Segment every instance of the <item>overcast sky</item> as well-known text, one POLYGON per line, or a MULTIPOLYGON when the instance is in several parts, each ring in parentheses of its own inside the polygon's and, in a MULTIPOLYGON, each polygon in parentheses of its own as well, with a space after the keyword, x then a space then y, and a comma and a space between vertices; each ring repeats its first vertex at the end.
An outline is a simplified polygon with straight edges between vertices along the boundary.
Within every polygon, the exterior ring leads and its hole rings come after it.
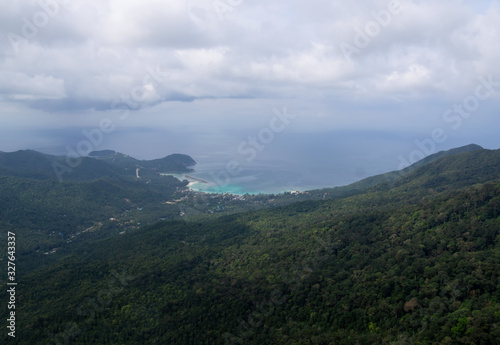
POLYGON ((387 138, 387 145, 401 145, 399 153, 406 157, 418 148, 414 141, 434 140, 437 151, 474 142, 489 148, 500 148, 498 132, 500 121, 500 6, 498 1, 420 0, 383 1, 255 0, 63 0, 23 1, 0 0, 0 119, 0 150, 9 151, 25 148, 60 151, 67 145, 74 147, 85 138, 81 130, 92 131, 104 123, 113 127, 94 148, 127 149, 138 156, 149 157, 139 138, 170 138, 171 150, 189 153, 208 143, 221 152, 270 126, 277 110, 295 115, 282 122, 286 127, 274 136, 304 133, 349 133, 360 142, 378 133, 387 138), (437 127, 440 131, 437 140, 432 135, 437 127))

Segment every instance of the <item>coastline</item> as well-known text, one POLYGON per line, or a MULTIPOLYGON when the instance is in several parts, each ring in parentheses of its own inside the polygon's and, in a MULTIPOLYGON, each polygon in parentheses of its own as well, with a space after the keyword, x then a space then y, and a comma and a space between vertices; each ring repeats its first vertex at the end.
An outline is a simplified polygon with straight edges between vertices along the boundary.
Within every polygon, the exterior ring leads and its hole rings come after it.
POLYGON ((252 188, 256 187, 253 183, 249 183, 249 180, 233 179, 232 183, 221 185, 219 185, 212 181, 208 181, 198 177, 193 176, 192 173, 183 173, 160 173, 164 176, 173 176, 181 181, 186 180, 188 181, 187 187, 190 191, 211 194, 228 194, 238 196, 242 196, 246 194, 251 195, 257 195, 261 194, 268 195, 277 195, 295 191, 302 192, 309 189, 298 187, 284 190, 278 187, 264 188, 252 188))

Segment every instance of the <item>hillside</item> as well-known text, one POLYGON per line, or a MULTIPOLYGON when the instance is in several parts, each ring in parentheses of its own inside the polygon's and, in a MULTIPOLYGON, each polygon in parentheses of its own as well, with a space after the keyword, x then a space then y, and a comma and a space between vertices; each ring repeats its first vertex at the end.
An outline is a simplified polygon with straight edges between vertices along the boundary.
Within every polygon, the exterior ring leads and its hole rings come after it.
POLYGON ((187 167, 195 165, 196 163, 190 156, 181 154, 173 154, 160 159, 148 160, 139 160, 124 154, 109 150, 102 151, 95 151, 90 153, 89 156, 93 158, 107 162, 123 169, 135 171, 136 167, 154 172, 164 173, 165 172, 188 172, 193 170, 187 167))
POLYGON ((473 144, 440 152, 430 155, 419 161, 403 169, 397 171, 393 171, 369 177, 346 186, 331 188, 327 188, 320 190, 323 192, 328 193, 334 197, 341 197, 353 195, 363 192, 372 187, 385 183, 391 184, 418 168, 426 165, 440 159, 448 156, 452 156, 463 153, 475 152, 479 152, 484 150, 481 146, 473 144))
MULTIPOLYGON (((88 229, 92 229, 91 233, 86 232, 84 238, 103 238, 134 230, 141 226, 153 224, 161 219, 185 219, 191 221, 200 221, 224 215, 285 205, 300 201, 313 200, 334 199, 376 191, 389 191, 390 198, 398 199, 400 195, 394 196, 395 181, 383 183, 371 187, 367 184, 360 188, 358 183, 349 186, 326 190, 312 191, 295 195, 291 194, 246 196, 243 200, 225 195, 210 195, 188 191, 185 183, 168 176, 151 176, 147 179, 125 178, 119 175, 115 178, 105 177, 89 181, 73 181, 61 183, 50 179, 21 177, 0 175, 0 226, 26 231, 24 253, 33 256, 35 251, 50 252, 55 248, 62 249, 76 239, 81 240, 82 233, 88 229)), ((461 174, 460 164, 448 167, 446 157, 450 155, 443 155, 436 165, 430 164, 420 172, 425 172, 424 179, 411 176, 410 180, 418 181, 417 185, 440 184, 440 188, 444 188, 449 184, 456 186, 457 181, 468 182, 461 174), (447 170, 447 174, 441 174, 434 166, 447 170), (453 177, 447 185, 443 179, 453 177), (435 177, 439 177, 440 181, 434 181, 435 177), (457 172, 459 176, 451 176, 457 172)), ((498 166, 486 149, 473 152, 465 152, 454 157, 450 162, 464 161, 472 166, 487 167, 489 163, 492 168, 475 171, 474 176, 481 175, 484 182, 498 175, 498 166)), ((36 162, 34 157, 45 163, 47 159, 44 155, 31 151, 21 152, 16 156, 25 155, 30 158, 29 162, 36 162)), ((406 197, 410 194, 418 198, 422 195, 435 193, 430 189, 419 191, 400 193, 406 197)), ((21 169, 19 164, 19 170, 27 176, 36 176, 36 172, 28 163, 26 169, 21 169)), ((95 161, 88 159, 98 165, 103 164, 109 168, 118 169, 105 162, 95 161)), ((112 153, 119 157, 123 155, 112 153)))
POLYGON ((155 223, 161 218, 178 218, 179 210, 177 206, 166 204, 166 201, 172 200, 178 188, 184 188, 186 184, 171 177, 163 177, 161 183, 147 184, 141 182, 104 179, 80 182, 60 182, 52 180, 41 180, 13 177, 0 176, 0 228, 12 230, 22 234, 22 245, 18 252, 30 265, 30 270, 41 262, 35 258, 44 253, 71 245, 73 241, 82 241, 112 236, 124 231, 132 231, 147 224, 155 223))
MULTIPOLYGON (((169 176, 161 176, 153 171, 137 180, 135 168, 129 170, 102 160, 86 157, 82 158, 78 165, 67 169, 59 180, 53 165, 64 166, 68 163, 66 157, 48 155, 28 150, 0 154, 0 229, 14 229, 24 234, 21 253, 30 257, 58 249, 77 239, 90 237, 94 239, 107 237, 165 219, 179 217, 179 206, 167 204, 178 197, 177 192, 185 188, 186 183, 169 176)), ((193 161, 189 156, 172 155, 159 160, 168 172, 168 165, 173 169, 181 168, 181 163, 193 161)), ((144 162, 152 166, 161 166, 154 160, 144 162)), ((37 263, 36 259, 30 267, 35 267, 37 263)), ((182 164, 182 170, 187 168, 182 164)))
POLYGON ((91 156, 80 158, 76 164, 68 164, 67 157, 49 155, 30 150, 23 150, 9 153, 0 152, 0 175, 23 177, 37 179, 46 179, 70 181, 87 181, 102 178, 116 179, 121 178, 136 178, 136 167, 144 168, 146 177, 156 176, 161 172, 187 172, 192 171, 188 167, 197 163, 187 155, 174 154, 160 159, 145 161, 140 161, 128 156, 112 151, 103 151, 93 152, 91 156))
MULTIPOLYGON (((441 157, 411 171, 397 180, 376 185, 357 195, 329 200, 299 202, 287 206, 193 222, 175 221, 159 223, 122 236, 77 242, 61 249, 51 256, 40 254, 37 260, 50 260, 48 264, 22 275, 22 307, 18 311, 19 325, 17 336, 19 344, 67 343, 76 344, 385 344, 497 344, 500 334, 500 151, 475 150, 441 157)), ((19 263, 21 271, 29 262, 19 263)))

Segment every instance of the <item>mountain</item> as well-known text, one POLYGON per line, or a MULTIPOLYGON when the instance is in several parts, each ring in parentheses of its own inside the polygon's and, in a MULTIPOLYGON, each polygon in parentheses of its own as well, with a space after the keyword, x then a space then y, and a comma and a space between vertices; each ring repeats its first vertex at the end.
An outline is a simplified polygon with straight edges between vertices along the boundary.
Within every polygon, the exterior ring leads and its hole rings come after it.
POLYGON ((429 189, 444 190, 448 188, 458 188, 486 182, 500 177, 500 150, 482 150, 464 151, 451 156, 446 155, 416 169, 412 171, 394 183, 394 188, 405 185, 414 188, 420 188, 424 187, 429 189))
POLYGON ((474 144, 471 144, 457 148, 452 149, 445 151, 441 151, 437 153, 428 156, 412 165, 413 169, 417 167, 423 166, 445 156, 452 156, 461 153, 478 151, 485 150, 480 145, 474 144))
MULTIPOLYGON (((10 176, 0 176, 0 229, 8 229, 22 234, 23 242, 18 251, 24 255, 27 262, 41 253, 71 245, 71 241, 81 241, 81 237, 90 236, 94 239, 112 236, 124 231, 132 231, 138 227, 157 222, 161 218, 172 218, 179 217, 179 207, 165 203, 174 200, 178 189, 185 189, 185 183, 170 176, 165 176, 149 183, 141 181, 114 180, 105 178, 88 181, 79 181, 61 182, 49 179, 43 180, 10 176), (92 228, 92 233, 85 232, 92 228)), ((33 266, 40 264, 40 260, 32 260, 33 266)))
POLYGON ((118 179, 123 178, 136 178, 136 168, 146 169, 142 172, 149 177, 154 176, 161 172, 185 172, 192 171, 188 167, 197 163, 187 155, 175 154, 159 159, 147 161, 140 161, 128 156, 112 151, 100 151, 94 152, 88 157, 82 157, 75 163, 68 164, 68 157, 49 155, 30 150, 23 150, 10 153, 0 152, 0 175, 23 177, 37 179, 61 179, 67 181, 87 181, 102 178, 118 179))
MULTIPOLYGON (((498 162, 491 159, 489 150, 465 151, 461 154, 453 155, 451 160, 447 160, 445 155, 421 169, 412 169, 410 173, 401 174, 398 181, 383 182, 371 187, 368 183, 359 189, 359 183, 329 190, 312 191, 295 195, 290 194, 245 196, 244 201, 230 196, 197 193, 186 189, 186 181, 181 182, 169 176, 151 175, 144 179, 144 171, 140 168, 142 179, 135 178, 135 169, 126 175, 127 170, 111 163, 90 158, 82 160, 81 166, 72 173, 67 175, 64 183, 47 177, 51 172, 51 157, 32 151, 23 151, 4 155, 4 166, 11 166, 10 175, 0 177, 0 226, 31 232, 25 238, 25 251, 33 256, 33 250, 40 249, 46 251, 51 248, 67 246, 67 239, 98 223, 99 232, 94 234, 104 238, 133 228, 130 224, 150 225, 161 219, 203 219, 272 207, 282 206, 301 201, 345 198, 354 195, 371 195, 378 192, 386 192, 396 200, 402 195, 417 198, 422 195, 435 193, 434 189, 453 188, 459 183, 469 183, 461 169, 462 162, 479 167, 473 176, 482 176, 483 181, 493 178, 498 174, 498 162), (397 186, 404 182, 407 189, 412 184, 405 182, 407 177, 419 188, 394 195, 397 186), (54 232, 66 235, 55 238, 47 235, 54 232), (491 170, 483 169, 490 164, 491 170), (444 168, 448 174, 440 173, 444 168), (30 229, 37 229, 34 235, 30 229), (422 190, 420 186, 430 186, 422 190), (414 175, 426 172, 423 176, 414 175), (43 168, 36 170, 35 166, 43 168)), ((127 156, 112 151, 115 157, 127 159, 127 156)), ((111 155, 109 150, 101 155, 105 157, 111 155)))
POLYGON ((10 153, 0 152, 0 175, 11 175, 42 179, 54 174, 51 164, 51 160, 47 156, 35 151, 28 150, 19 151, 10 153))
MULTIPOLYGON (((17 317, 16 339, 7 339, 12 343, 32 344, 47 343, 95 344, 332 344, 498 344, 500 327, 500 150, 476 149, 438 157, 392 180, 373 185, 354 195, 325 200, 299 202, 284 206, 226 216, 201 219, 165 221, 120 235, 103 238, 86 237, 47 255, 42 252, 18 256, 22 283, 17 317), (41 261, 37 269, 30 261, 41 261)), ((111 189, 95 198, 121 193, 111 189)), ((0 318, 8 319, 7 310, 2 308, 0 318)))
POLYGON ((127 155, 109 150, 105 150, 103 151, 94 151, 89 154, 90 157, 107 162, 124 169, 129 170, 135 170, 137 168, 146 169, 155 172, 163 173, 168 172, 184 172, 193 171, 187 167, 197 164, 190 156, 181 154, 173 154, 160 159, 148 160, 138 160, 127 155))
POLYGON ((444 151, 439 152, 428 156, 421 160, 405 168, 398 171, 394 171, 377 175, 363 179, 359 181, 346 186, 331 188, 326 188, 321 190, 322 192, 329 193, 331 197, 340 197, 358 194, 374 186, 384 183, 391 183, 408 174, 418 168, 426 165, 444 157, 457 155, 457 154, 469 152, 478 152, 484 150, 481 146, 475 144, 471 144, 465 146, 444 151))
MULTIPOLYGON (((159 220, 179 217, 179 207, 171 202, 179 198, 178 193, 186 188, 186 181, 182 182, 170 176, 161 176, 151 169, 148 175, 141 169, 141 178, 137 178, 136 169, 130 170, 103 160, 87 157, 68 162, 67 157, 49 155, 30 150, 24 150, 10 153, 0 153, 0 229, 13 229, 24 233, 22 253, 33 256, 36 251, 46 252, 66 245, 76 237, 88 236, 87 229, 99 230, 93 237, 105 237, 153 223, 159 220)), ((156 167, 160 166, 157 161, 163 164, 164 171, 182 169, 189 171, 181 164, 194 162, 189 156, 173 155, 159 160, 140 162, 156 167)))

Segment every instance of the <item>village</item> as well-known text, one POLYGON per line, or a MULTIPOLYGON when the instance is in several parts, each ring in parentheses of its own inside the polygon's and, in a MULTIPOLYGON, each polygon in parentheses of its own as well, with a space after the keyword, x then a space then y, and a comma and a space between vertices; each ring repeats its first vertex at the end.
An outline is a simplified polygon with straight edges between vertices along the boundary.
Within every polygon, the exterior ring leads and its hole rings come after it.
MULTIPOLYGON (((69 244, 83 236, 88 236, 125 235, 142 227, 160 222, 175 220, 193 221, 205 218, 225 215, 277 206, 286 205, 292 202, 312 199, 319 200, 327 198, 329 194, 318 191, 292 191, 281 194, 251 194, 211 193, 195 190, 188 184, 183 187, 178 187, 168 200, 145 205, 137 204, 130 198, 123 198, 127 207, 120 213, 112 214, 104 219, 95 220, 93 224, 80 231, 68 234, 53 231, 49 236, 58 238, 69 244)), ((56 253, 61 246, 56 246, 43 252, 44 256, 56 253)))

